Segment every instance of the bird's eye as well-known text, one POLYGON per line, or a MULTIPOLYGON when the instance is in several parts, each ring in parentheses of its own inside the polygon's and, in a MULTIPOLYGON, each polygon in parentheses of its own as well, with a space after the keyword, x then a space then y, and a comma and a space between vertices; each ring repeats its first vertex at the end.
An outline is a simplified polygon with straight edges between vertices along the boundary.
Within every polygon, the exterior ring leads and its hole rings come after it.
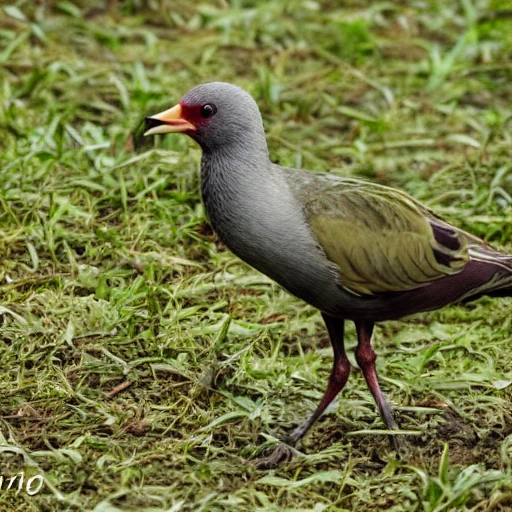
POLYGON ((205 118, 209 118, 217 112, 217 107, 213 104, 206 104, 201 106, 200 111, 201 116, 205 118))

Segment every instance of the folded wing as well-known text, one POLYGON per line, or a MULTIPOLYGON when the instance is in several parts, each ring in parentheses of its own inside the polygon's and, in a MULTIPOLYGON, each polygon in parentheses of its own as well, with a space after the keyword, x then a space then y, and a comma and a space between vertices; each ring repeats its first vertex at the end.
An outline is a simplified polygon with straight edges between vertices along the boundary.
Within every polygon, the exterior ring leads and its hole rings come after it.
POLYGON ((457 229, 441 220, 425 207, 406 194, 394 189, 356 180, 340 180, 305 202, 305 211, 314 234, 327 257, 339 267, 341 284, 346 289, 358 295, 371 295, 392 292, 404 292, 418 288, 440 278, 460 272, 469 260, 468 245, 482 242, 468 233, 457 229))

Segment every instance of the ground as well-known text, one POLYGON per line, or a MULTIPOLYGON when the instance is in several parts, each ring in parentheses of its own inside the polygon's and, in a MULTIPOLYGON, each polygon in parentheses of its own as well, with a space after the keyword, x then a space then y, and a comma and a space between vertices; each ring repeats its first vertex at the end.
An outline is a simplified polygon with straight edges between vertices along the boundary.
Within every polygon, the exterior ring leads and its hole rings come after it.
MULTIPOLYGON (((199 148, 182 134, 144 140, 139 127, 144 116, 174 105, 189 88, 204 81, 221 80, 237 83, 254 95, 262 111, 272 159, 282 164, 362 178, 405 190, 453 223, 512 253, 512 40, 510 3, 491 0, 402 2, 221 0, 193 5, 189 0, 45 2, 19 1, 0 7, 0 257, 0 509, 7 511, 383 511, 504 511, 512 508, 512 398, 511 299, 487 299, 378 325, 375 342, 381 381, 408 444, 398 458, 392 450, 360 371, 354 371, 344 392, 298 447, 302 455, 274 469, 259 470, 252 463, 313 410, 325 387, 333 355, 319 313, 288 294, 228 252, 209 228, 198 195, 199 148)), ((349 325, 346 345, 354 348, 354 329, 349 325)))

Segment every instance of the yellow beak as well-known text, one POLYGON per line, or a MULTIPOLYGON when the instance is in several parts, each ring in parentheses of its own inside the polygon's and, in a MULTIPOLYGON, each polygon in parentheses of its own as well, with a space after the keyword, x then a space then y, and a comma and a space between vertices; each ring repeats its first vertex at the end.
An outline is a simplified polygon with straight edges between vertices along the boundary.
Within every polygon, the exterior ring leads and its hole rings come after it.
POLYGON ((196 127, 191 123, 182 117, 182 108, 180 104, 153 116, 149 116, 145 118, 146 126, 147 130, 145 131, 144 136, 169 133, 175 133, 189 131, 195 131, 196 127))

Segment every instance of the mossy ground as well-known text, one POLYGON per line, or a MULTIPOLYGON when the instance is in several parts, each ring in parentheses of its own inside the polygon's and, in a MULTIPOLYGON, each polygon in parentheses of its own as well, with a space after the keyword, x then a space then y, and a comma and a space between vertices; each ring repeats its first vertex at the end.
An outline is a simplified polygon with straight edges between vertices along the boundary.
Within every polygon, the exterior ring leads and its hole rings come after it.
MULTIPOLYGON (((512 396, 511 299, 487 300, 379 325, 375 342, 382 385, 395 407, 400 428, 413 432, 399 461, 393 454, 361 374, 355 370, 342 396, 306 437, 300 449, 303 455, 273 470, 257 471, 250 462, 310 413, 322 394, 331 365, 331 350, 320 315, 235 258, 210 232, 198 196, 199 149, 183 135, 143 141, 137 128, 145 115, 168 108, 196 83, 215 80, 231 81, 251 91, 262 108, 272 159, 282 164, 366 178, 408 191, 449 220, 512 253, 512 39, 510 3, 488 0, 404 2, 220 0, 198 4, 188 0, 43 2, 19 1, 0 7, 0 321, 0 477, 42 475, 45 486, 34 496, 0 487, 0 510, 189 511, 471 511, 509 510, 512 506, 512 396)), ((354 347, 354 330, 347 329, 347 346, 354 347)))

